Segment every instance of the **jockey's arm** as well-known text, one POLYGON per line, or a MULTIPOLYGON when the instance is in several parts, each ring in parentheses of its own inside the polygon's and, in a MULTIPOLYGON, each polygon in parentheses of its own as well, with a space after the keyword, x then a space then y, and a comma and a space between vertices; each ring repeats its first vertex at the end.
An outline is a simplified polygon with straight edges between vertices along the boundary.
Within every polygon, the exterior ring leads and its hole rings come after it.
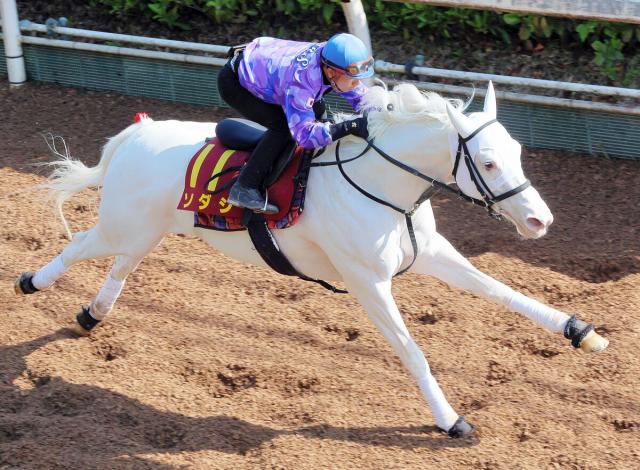
POLYGON ((333 141, 330 130, 330 124, 316 121, 313 108, 314 102, 314 97, 311 92, 303 87, 293 83, 287 90, 285 97, 284 109, 291 134, 298 144, 305 148, 317 148, 329 145, 333 141))
MULTIPOLYGON (((284 108, 290 130, 293 137, 303 148, 316 148, 323 147, 349 134, 356 135, 366 139, 368 136, 366 119, 362 117, 336 124, 317 122, 313 111, 314 97, 308 90, 301 86, 294 84, 287 89, 284 108)), ((368 89, 361 82, 357 87, 350 91, 341 94, 351 105, 356 111, 360 108, 362 100, 368 89)))

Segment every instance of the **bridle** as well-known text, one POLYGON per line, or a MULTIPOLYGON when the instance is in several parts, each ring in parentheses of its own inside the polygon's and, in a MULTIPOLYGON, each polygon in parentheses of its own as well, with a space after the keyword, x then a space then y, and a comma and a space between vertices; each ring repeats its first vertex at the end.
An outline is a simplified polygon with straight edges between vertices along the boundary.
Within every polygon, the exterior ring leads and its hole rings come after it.
MULTIPOLYGON (((484 129, 498 120, 493 119, 483 124, 468 136, 464 138, 458 133, 458 146, 452 174, 457 185, 457 175, 461 160, 463 159, 471 178, 482 198, 477 199, 467 195, 459 189, 454 188, 390 156, 376 145, 372 139, 367 141, 367 146, 359 155, 342 161, 339 154, 341 140, 337 141, 335 152, 336 162, 316 162, 309 165, 318 167, 336 165, 344 178, 348 182, 361 193, 370 199, 380 204, 388 207, 404 215, 414 253, 412 262, 405 268, 395 275, 400 275, 409 270, 417 258, 418 248, 411 217, 416 212, 420 205, 431 197, 440 189, 447 190, 462 199, 485 208, 490 216, 497 220, 502 220, 501 214, 493 208, 495 204, 521 192, 531 185, 528 179, 520 185, 498 196, 494 195, 482 177, 468 149, 467 142, 469 141, 484 129), (346 173, 343 167, 344 164, 355 160, 367 153, 370 149, 374 149, 378 154, 395 166, 432 184, 419 197, 408 211, 403 209, 368 192, 352 180, 346 173)), ((312 158, 318 157, 325 150, 323 149, 312 158)))
POLYGON ((448 186, 446 188, 471 203, 483 206, 487 211, 490 216, 497 220, 502 220, 501 214, 493 208, 493 205, 523 191, 531 185, 530 181, 527 178, 524 183, 496 197, 482 177, 467 147, 467 142, 488 126, 498 121, 494 119, 485 123, 468 136, 464 138, 458 134, 458 148, 452 173, 457 184, 457 173, 461 159, 463 159, 472 181, 476 187, 482 198, 482 200, 477 199, 467 195, 448 186))

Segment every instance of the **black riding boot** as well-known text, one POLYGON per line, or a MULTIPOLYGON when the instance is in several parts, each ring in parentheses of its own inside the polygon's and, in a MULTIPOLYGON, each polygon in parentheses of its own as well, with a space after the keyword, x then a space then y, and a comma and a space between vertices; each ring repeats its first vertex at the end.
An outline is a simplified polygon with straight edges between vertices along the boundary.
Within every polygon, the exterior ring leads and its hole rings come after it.
POLYGON ((271 214, 279 212, 279 208, 275 205, 268 202, 262 194, 260 189, 273 164, 290 141, 291 136, 268 128, 265 134, 251 154, 247 162, 242 169, 239 177, 231 188, 228 201, 232 206, 247 208, 254 211, 271 214))

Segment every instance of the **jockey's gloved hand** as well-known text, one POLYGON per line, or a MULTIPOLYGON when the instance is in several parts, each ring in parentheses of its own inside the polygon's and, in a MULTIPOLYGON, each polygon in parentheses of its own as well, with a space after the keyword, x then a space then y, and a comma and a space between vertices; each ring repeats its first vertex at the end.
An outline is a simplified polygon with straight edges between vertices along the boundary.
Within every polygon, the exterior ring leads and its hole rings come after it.
POLYGON ((366 139, 368 138, 367 120, 365 116, 354 119, 330 125, 330 131, 333 141, 335 141, 350 134, 366 139))

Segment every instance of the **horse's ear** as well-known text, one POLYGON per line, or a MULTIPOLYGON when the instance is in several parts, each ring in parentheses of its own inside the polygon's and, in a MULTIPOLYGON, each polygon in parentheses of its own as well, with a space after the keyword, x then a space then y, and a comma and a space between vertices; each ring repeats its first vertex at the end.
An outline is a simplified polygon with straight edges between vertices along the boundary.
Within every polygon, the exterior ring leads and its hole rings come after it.
POLYGON ((456 129, 459 135, 465 138, 472 134, 475 130, 475 126, 470 119, 447 102, 446 107, 447 113, 451 122, 456 129))
POLYGON ((493 119, 497 119, 497 106, 495 93, 492 81, 489 81, 484 103, 484 107, 483 111, 487 114, 493 119))

